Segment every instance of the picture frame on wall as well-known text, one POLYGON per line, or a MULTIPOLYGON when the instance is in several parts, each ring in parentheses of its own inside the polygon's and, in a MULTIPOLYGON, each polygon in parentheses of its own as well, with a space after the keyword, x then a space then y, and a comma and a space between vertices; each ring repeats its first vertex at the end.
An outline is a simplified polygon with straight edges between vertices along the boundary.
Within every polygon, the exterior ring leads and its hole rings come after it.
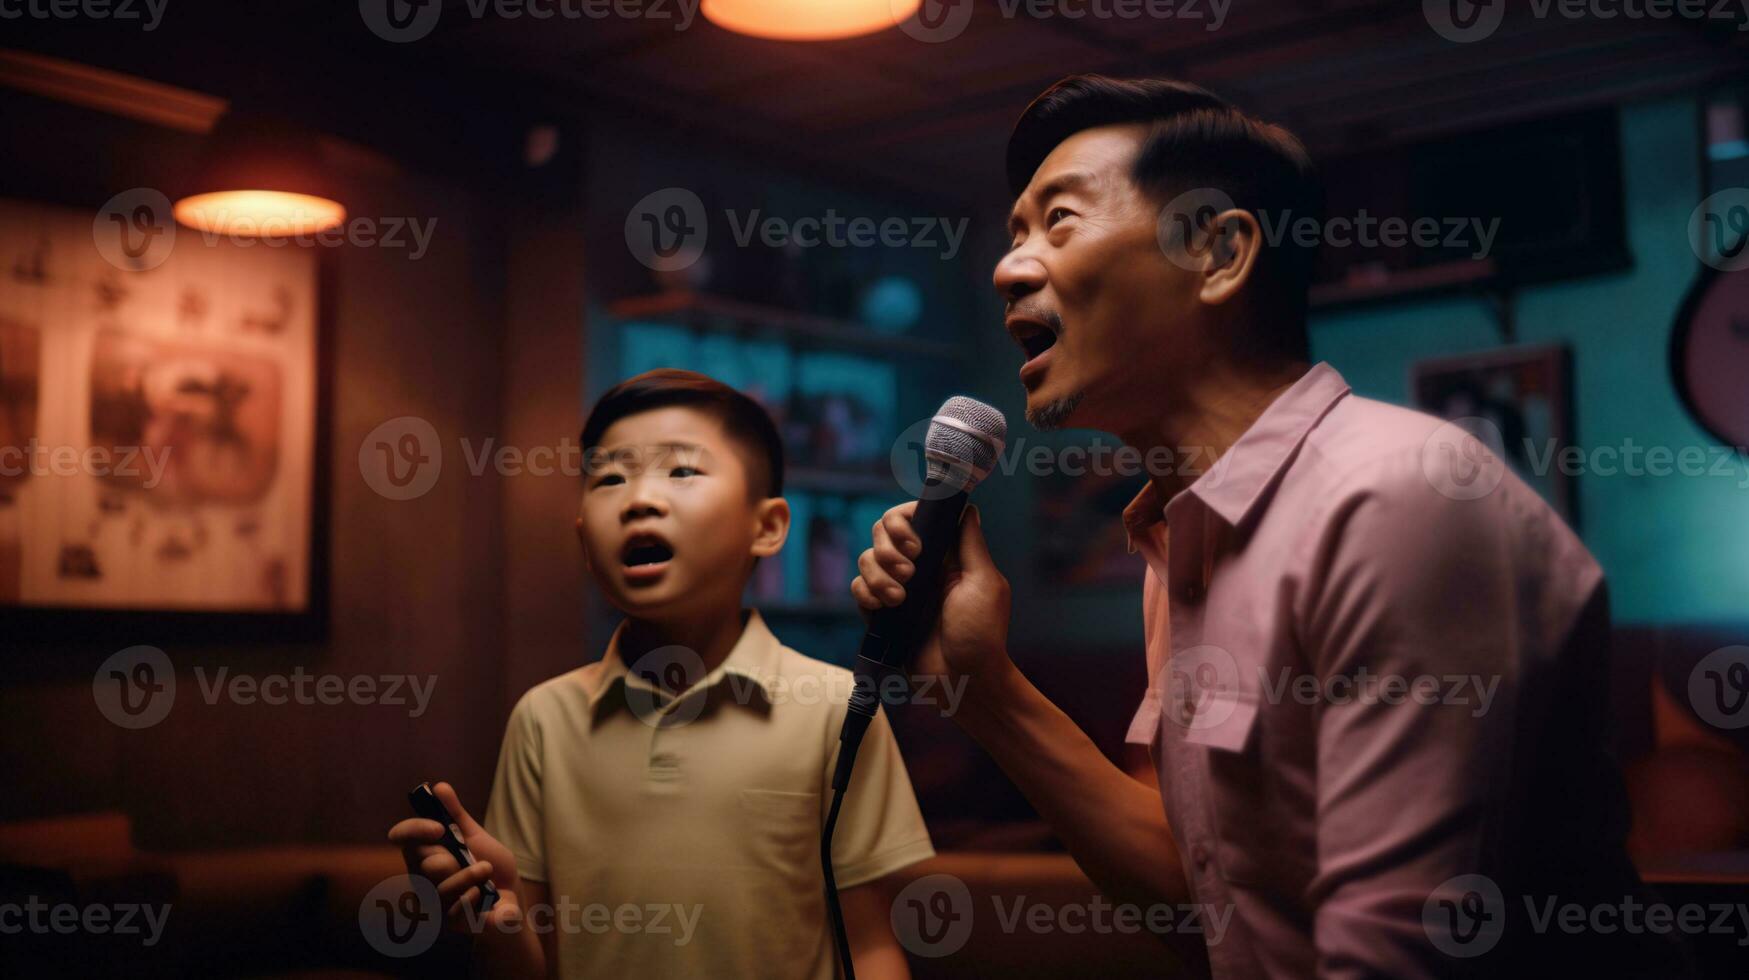
POLYGON ((120 248, 98 213, 39 202, 0 199, 0 439, 0 630, 12 637, 49 642, 99 637, 140 644, 176 640, 318 640, 327 628, 327 306, 332 268, 322 249, 212 236, 184 228, 168 242, 120 248))
POLYGON ((1571 350, 1565 344, 1505 348, 1415 362, 1410 369, 1410 393, 1414 407, 1461 425, 1509 465, 1512 471, 1536 490, 1574 530, 1580 525, 1574 476, 1561 463, 1563 451, 1575 443, 1571 387, 1571 350))

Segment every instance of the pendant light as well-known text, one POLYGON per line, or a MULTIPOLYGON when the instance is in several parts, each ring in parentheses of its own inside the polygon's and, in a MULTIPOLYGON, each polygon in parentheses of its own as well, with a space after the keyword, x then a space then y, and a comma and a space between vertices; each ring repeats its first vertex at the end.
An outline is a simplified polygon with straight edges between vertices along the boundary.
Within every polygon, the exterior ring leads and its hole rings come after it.
POLYGON ((234 106, 216 121, 186 191, 174 204, 173 213, 177 222, 201 231, 244 237, 282 237, 311 234, 339 225, 347 216, 323 173, 316 135, 285 118, 234 106))
POLYGON ((834 40, 862 35, 893 27, 911 17, 919 7, 921 0, 703 0, 700 12, 709 20, 730 31, 768 39, 800 41, 834 40))

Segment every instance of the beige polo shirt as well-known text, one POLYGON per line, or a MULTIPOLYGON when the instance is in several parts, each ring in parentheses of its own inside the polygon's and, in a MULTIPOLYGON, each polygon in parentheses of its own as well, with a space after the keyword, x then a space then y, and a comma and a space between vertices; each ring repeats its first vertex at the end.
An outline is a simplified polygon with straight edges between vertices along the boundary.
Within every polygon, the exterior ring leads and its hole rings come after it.
MULTIPOLYGON (((829 785, 851 685, 851 672, 783 647, 754 609, 726 661, 671 699, 626 665, 618 651, 623 623, 602 659, 545 682, 525 693, 511 714, 484 823, 515 856, 520 876, 549 885, 552 907, 530 917, 534 928, 557 927, 561 976, 833 978, 835 960, 819 858, 819 837, 831 796, 829 785)), ((878 714, 863 742, 833 840, 834 866, 840 890, 868 882, 935 854, 885 714, 878 714)))

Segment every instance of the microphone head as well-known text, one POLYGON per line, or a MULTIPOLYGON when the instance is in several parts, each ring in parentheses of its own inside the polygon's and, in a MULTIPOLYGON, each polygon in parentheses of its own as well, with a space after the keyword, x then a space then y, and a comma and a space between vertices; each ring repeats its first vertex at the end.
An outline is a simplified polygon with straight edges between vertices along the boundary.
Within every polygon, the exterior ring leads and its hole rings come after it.
POLYGON ((1006 434, 1006 419, 1000 411, 989 405, 965 396, 954 396, 947 400, 932 419, 924 441, 928 476, 931 480, 952 485, 970 492, 993 468, 1002 450, 1006 434))

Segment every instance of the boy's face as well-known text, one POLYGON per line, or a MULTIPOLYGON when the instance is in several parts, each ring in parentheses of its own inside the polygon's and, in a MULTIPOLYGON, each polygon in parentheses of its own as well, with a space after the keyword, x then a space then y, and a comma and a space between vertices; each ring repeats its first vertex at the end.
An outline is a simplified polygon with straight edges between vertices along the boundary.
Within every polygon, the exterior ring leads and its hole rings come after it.
POLYGON ((774 555, 782 546, 789 524, 788 504, 780 497, 753 500, 746 456, 715 416, 689 407, 671 406, 627 416, 611 425, 589 457, 577 527, 587 566, 610 601, 627 614, 646 619, 683 618, 709 609, 737 609, 754 558, 774 555))

